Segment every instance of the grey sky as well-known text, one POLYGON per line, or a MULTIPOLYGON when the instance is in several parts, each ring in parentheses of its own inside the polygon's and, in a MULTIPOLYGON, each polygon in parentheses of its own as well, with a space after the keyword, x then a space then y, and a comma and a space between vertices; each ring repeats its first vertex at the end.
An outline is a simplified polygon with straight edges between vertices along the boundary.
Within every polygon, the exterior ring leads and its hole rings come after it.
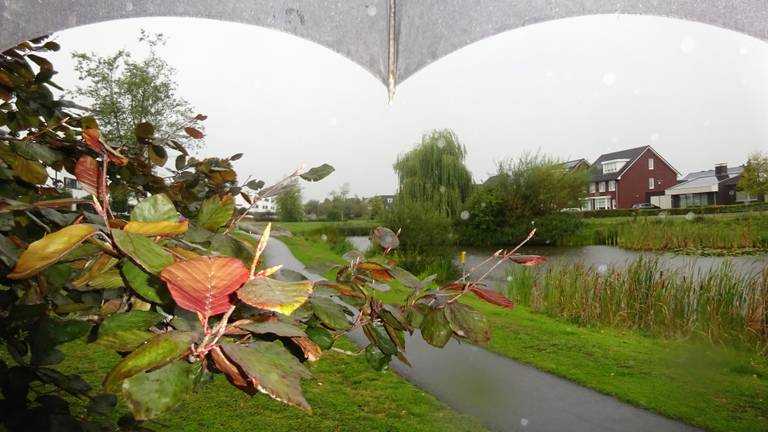
POLYGON ((68 53, 72 50, 92 50, 105 54, 121 48, 135 49, 139 28, 168 35, 170 43, 160 52, 177 69, 180 94, 210 118, 206 122, 208 146, 200 155, 246 154, 235 165, 242 180, 249 175, 272 182, 302 163, 308 167, 329 161, 338 171, 321 183, 304 185, 305 199, 321 198, 347 181, 355 195, 393 194, 397 182, 391 166, 397 155, 411 148, 426 130, 450 127, 468 148, 468 165, 478 182, 493 172, 497 161, 528 151, 540 151, 565 159, 584 157, 591 161, 603 152, 650 144, 681 172, 707 169, 719 161, 734 165, 743 163, 751 151, 768 149, 768 44, 745 35, 697 23, 651 17, 612 15, 567 19, 518 29, 472 44, 436 62, 400 84, 393 106, 387 104, 385 87, 361 67, 326 48, 294 36, 254 26, 197 19, 153 18, 110 22, 72 29, 56 34, 64 49, 54 61, 60 73, 56 81, 67 88, 76 85, 68 53))

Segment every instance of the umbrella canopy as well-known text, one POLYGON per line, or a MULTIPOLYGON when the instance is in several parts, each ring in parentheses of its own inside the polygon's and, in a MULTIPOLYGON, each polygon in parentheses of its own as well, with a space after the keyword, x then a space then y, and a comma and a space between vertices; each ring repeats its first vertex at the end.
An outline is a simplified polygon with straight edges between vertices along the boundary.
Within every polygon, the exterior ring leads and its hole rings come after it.
POLYGON ((33 2, 26 0, 0 0, 0 49, 7 48, 30 38, 76 26, 117 19, 158 16, 197 17, 252 24, 284 31, 321 44, 363 66, 393 91, 394 86, 430 63, 462 47, 484 38, 506 31, 541 22, 571 17, 598 14, 637 14, 670 17, 705 23, 741 32, 763 40, 768 39, 768 4, 763 0, 451 0, 188 0, 182 2, 162 0, 136 0, 119 2, 111 0, 52 0, 45 2, 33 2))

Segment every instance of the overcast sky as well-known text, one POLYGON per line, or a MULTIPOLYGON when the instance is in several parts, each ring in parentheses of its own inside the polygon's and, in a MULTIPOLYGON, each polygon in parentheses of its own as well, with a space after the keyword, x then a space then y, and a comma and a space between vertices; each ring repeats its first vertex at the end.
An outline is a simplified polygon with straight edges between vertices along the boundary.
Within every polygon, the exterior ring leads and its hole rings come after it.
POLYGON ((322 46, 291 35, 254 26, 197 19, 151 18, 102 23, 71 29, 55 35, 64 48, 55 58, 60 86, 73 87, 76 83, 69 54, 73 49, 108 54, 122 48, 136 50, 139 28, 166 34, 170 39, 160 53, 177 69, 179 93, 209 118, 206 122, 208 146, 200 155, 225 156, 240 152, 246 155, 235 164, 240 176, 275 181, 299 165, 314 166, 328 161, 338 170, 321 183, 304 185, 305 199, 320 198, 348 182, 354 195, 394 194, 397 183, 391 166, 398 154, 413 148, 424 132, 438 128, 452 128, 468 149, 467 163, 477 182, 493 173, 496 162, 528 151, 540 151, 566 160, 584 157, 591 161, 606 152, 645 145, 651 145, 682 173, 712 168, 715 163, 743 164, 751 151, 768 149, 768 44, 751 37, 707 25, 653 17, 614 15, 576 18, 540 24, 504 33, 465 47, 432 64, 400 84, 393 106, 387 103, 386 88, 362 67, 322 46))

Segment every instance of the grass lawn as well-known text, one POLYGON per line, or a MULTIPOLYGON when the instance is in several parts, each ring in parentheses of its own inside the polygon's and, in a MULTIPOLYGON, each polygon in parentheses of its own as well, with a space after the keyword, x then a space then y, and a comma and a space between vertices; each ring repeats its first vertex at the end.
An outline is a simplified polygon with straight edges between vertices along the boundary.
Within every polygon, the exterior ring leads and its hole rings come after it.
MULTIPOLYGON (((639 406, 715 431, 768 431, 768 358, 752 350, 718 347, 693 341, 668 340, 645 336, 636 332, 599 327, 582 327, 519 307, 510 311, 467 297, 466 302, 484 313, 489 319, 494 334, 489 349, 639 406)), ((298 259, 306 263, 342 261, 326 244, 298 236, 283 240, 298 259)), ((395 286, 393 290, 380 294, 385 301, 394 302, 406 296, 405 288, 395 286)))
MULTIPOLYGON (((369 367, 362 356, 356 357, 329 351, 324 357, 309 367, 316 379, 305 381, 303 385, 307 399, 313 407, 314 413, 310 415, 260 394, 251 397, 231 386, 223 376, 218 374, 213 381, 189 397, 176 411, 148 424, 150 428, 160 431, 193 431, 222 432, 268 430, 272 432, 321 431, 485 431, 479 420, 459 414, 390 371, 376 372, 369 367)), ((81 342, 74 342, 64 346, 67 356, 59 367, 63 372, 80 374, 97 389, 105 374, 120 358, 114 352, 81 342)), ((354 349, 353 344, 341 340, 341 348, 354 349)))

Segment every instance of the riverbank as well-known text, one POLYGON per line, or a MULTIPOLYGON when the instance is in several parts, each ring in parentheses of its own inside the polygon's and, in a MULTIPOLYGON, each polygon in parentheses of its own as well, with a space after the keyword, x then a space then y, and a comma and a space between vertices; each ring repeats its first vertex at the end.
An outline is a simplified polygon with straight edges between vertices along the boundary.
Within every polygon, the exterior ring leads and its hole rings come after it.
MULTIPOLYGON (((642 407, 715 431, 749 431, 768 430, 768 363, 765 357, 753 350, 722 347, 689 340, 655 338, 633 331, 600 326, 582 326, 534 312, 524 307, 509 311, 468 298, 467 302, 487 316, 494 334, 488 349, 642 407)), ((296 236, 284 240, 296 257, 305 263, 324 262, 341 262, 341 258, 331 250, 327 243, 311 237, 296 236)), ((407 295, 407 291, 396 284, 391 291, 380 294, 385 301, 394 301, 407 295)))
POLYGON ((693 221, 683 216, 646 216, 599 218, 584 218, 578 230, 562 238, 558 244, 568 246, 609 245, 634 250, 672 251, 685 254, 722 256, 767 253, 768 249, 768 214, 753 213, 696 216, 693 221))

